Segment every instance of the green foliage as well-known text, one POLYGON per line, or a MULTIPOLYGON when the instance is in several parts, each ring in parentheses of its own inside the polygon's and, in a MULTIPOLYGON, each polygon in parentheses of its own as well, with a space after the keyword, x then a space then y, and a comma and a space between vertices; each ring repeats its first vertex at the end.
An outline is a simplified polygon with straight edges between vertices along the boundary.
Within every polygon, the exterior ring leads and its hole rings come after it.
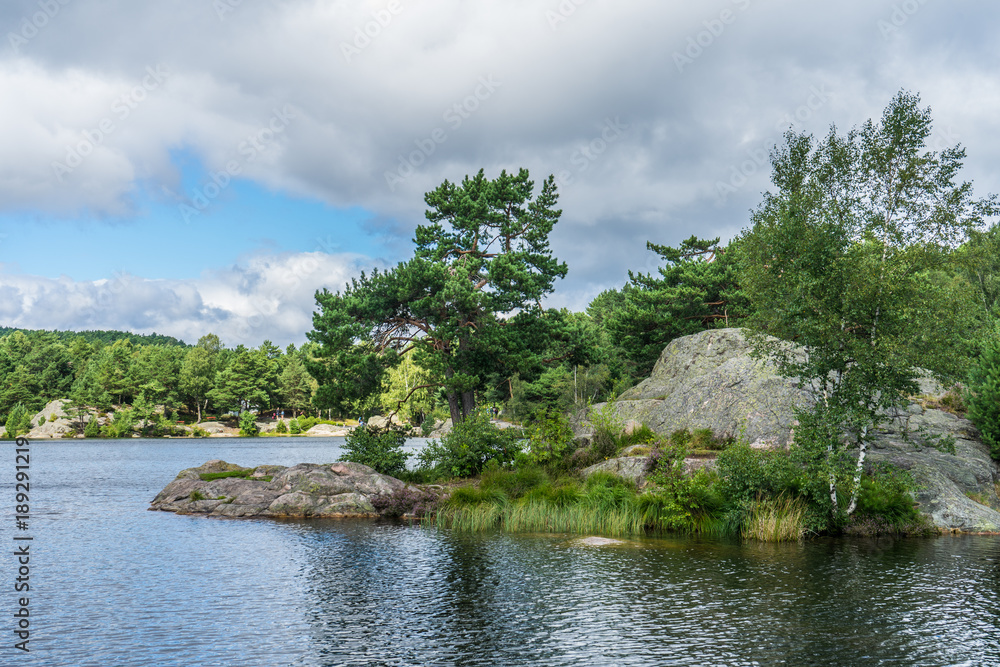
POLYGON ((87 438, 96 438, 101 436, 101 428, 96 416, 91 416, 91 418, 87 420, 84 430, 84 436, 87 438))
POLYGON ((189 502, 195 502, 205 500, 206 496, 198 489, 193 489, 189 495, 189 502))
POLYGON ((298 434, 302 433, 302 429, 299 420, 295 418, 289 421, 288 432, 292 434, 298 434))
POLYGON ((750 321, 756 353, 772 358, 783 375, 798 378, 812 392, 818 407, 812 423, 818 437, 804 441, 815 448, 811 459, 822 466, 807 471, 807 475, 833 485, 829 491, 831 515, 850 514, 856 505, 860 469, 846 478, 839 474, 847 436, 858 444, 859 465, 863 459, 868 433, 907 395, 917 393, 915 364, 947 369, 949 357, 963 353, 951 343, 964 342, 945 331, 935 332, 943 313, 967 309, 969 301, 955 301, 948 281, 935 279, 935 272, 951 270, 955 263, 954 247, 996 210, 995 199, 973 200, 969 183, 954 183, 965 154, 959 147, 933 152, 925 149, 931 133, 930 109, 920 109, 918 96, 900 92, 887 107, 879 124, 871 122, 842 136, 834 129, 821 141, 789 131, 771 159, 777 193, 767 193, 752 217, 752 228, 742 237, 741 287, 754 306, 750 321), (837 497, 843 480, 849 480, 849 506, 841 509, 837 497), (793 340, 805 350, 803 355, 784 342, 793 340))
POLYGON ((548 484, 549 478, 542 468, 535 466, 522 467, 512 470, 505 470, 496 465, 486 465, 482 474, 480 488, 485 491, 496 491, 513 500, 520 498, 537 488, 548 484))
POLYGON ((101 435, 107 438, 116 438, 129 437, 132 435, 137 422, 137 417, 132 409, 123 407, 114 412, 112 420, 104 424, 101 428, 101 435))
POLYGON ((275 428, 275 433, 282 434, 286 434, 290 432, 288 426, 284 420, 279 420, 275 428))
POLYGON ((639 376, 647 376, 665 346, 675 338, 718 326, 732 326, 747 310, 747 305, 739 290, 737 279, 738 241, 726 247, 719 247, 719 239, 702 239, 692 236, 675 248, 647 242, 647 248, 660 256, 666 263, 658 269, 659 276, 629 272, 629 282, 622 291, 620 301, 606 316, 605 326, 633 363, 639 376))
POLYGON ((32 427, 31 415, 27 409, 23 404, 17 403, 9 412, 6 421, 5 439, 13 439, 30 431, 32 427))
POLYGON ((968 417, 976 426, 980 432, 983 442, 989 446, 992 458, 1000 461, 1000 337, 994 337, 985 344, 981 355, 972 372, 964 401, 968 407, 968 417))
POLYGON ((548 463, 560 461, 573 441, 574 435, 568 419, 564 414, 551 410, 542 413, 527 429, 530 456, 536 463, 548 463))
POLYGON ((552 289, 555 280, 566 275, 566 265, 552 257, 547 238, 559 217, 554 177, 546 179, 536 197, 527 169, 514 174, 503 171, 496 180, 488 180, 482 171, 456 185, 446 181, 425 196, 428 224, 415 228, 415 257, 389 270, 363 274, 340 293, 320 292, 315 297, 320 308, 308 337, 320 346, 307 366, 319 383, 317 401, 345 411, 383 390, 386 370, 400 363, 400 353, 414 353, 416 365, 427 371, 444 392, 455 424, 469 417, 487 377, 496 373, 506 378, 550 347, 551 317, 537 305, 552 289))
POLYGON ((253 473, 255 469, 247 469, 243 470, 236 470, 212 473, 199 473, 199 478, 203 481, 210 481, 218 479, 231 478, 236 478, 245 479, 250 477, 253 473))
POLYGON ((209 432, 205 430, 198 426, 193 426, 190 432, 190 436, 200 438, 209 437, 209 432))
POLYGON ((598 460, 610 458, 616 455, 620 447, 620 439, 623 429, 623 424, 616 411, 614 402, 609 400, 600 410, 591 411, 588 418, 594 428, 591 446, 591 451, 598 460))
POLYGON ((787 451, 777 450, 755 449, 744 443, 736 443, 719 453, 715 463, 719 479, 717 490, 732 506, 748 506, 760 496, 776 497, 790 491, 796 491, 799 474, 787 451))
POLYGON ((256 422, 256 415, 251 412, 244 412, 239 418, 240 437, 255 437, 259 435, 259 428, 256 422))
POLYGON ((741 538, 745 539, 768 542, 796 541, 802 538, 806 530, 808 507, 804 499, 783 494, 777 497, 759 497, 750 503, 742 522, 741 538))
POLYGON ((521 449, 519 441, 521 433, 512 429, 500 429, 491 422, 488 414, 483 411, 476 411, 471 417, 456 425, 440 441, 430 440, 418 456, 419 463, 422 468, 434 471, 443 477, 469 477, 479 474, 489 461, 495 461, 498 466, 503 467, 510 466, 521 449))
POLYGON ((861 517, 875 517, 892 524, 908 525, 920 520, 920 515, 913 498, 916 485, 908 472, 885 462, 880 462, 871 468, 862 480, 856 513, 861 517))
POLYGON ((342 455, 339 460, 359 463, 369 466, 381 474, 396 476, 406 470, 406 462, 410 455, 403 450, 407 438, 402 431, 393 429, 378 431, 366 426, 353 429, 346 437, 342 455))

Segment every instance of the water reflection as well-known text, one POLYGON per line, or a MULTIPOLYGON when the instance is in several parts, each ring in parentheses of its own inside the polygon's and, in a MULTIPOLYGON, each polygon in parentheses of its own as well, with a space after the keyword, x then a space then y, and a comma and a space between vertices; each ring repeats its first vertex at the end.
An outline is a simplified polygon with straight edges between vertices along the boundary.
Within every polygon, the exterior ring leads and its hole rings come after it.
POLYGON ((866 664, 990 664, 1000 652, 996 550, 1000 544, 995 538, 943 538, 938 540, 822 541, 777 546, 684 540, 638 540, 624 546, 582 547, 568 536, 471 536, 403 526, 356 524, 325 525, 318 521, 303 532, 313 651, 301 664, 346 665, 433 665, 866 664))
MULTIPOLYGON (((411 526, 335 521, 220 520, 145 511, 150 499, 181 469, 216 457, 243 463, 332 460, 338 441, 232 442, 179 441, 44 443, 32 455, 33 524, 32 652, 17 664, 53 666, 328 665, 958 665, 1000 665, 1000 537, 953 537, 925 540, 817 540, 799 544, 765 545, 682 539, 632 540, 621 546, 585 547, 570 535, 463 535, 411 526)), ((10 553, 0 561, 11 572, 10 553)), ((11 483, 0 487, 10 497, 11 483)))

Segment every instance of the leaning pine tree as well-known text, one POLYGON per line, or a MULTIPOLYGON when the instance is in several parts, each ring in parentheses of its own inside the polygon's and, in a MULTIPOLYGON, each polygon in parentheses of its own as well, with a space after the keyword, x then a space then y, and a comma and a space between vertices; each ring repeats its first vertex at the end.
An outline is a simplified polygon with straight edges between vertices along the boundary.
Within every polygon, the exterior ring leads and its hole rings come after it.
POLYGON ((434 387, 444 391, 453 423, 461 423, 476 407, 476 394, 489 376, 527 362, 546 347, 541 300, 552 291, 555 279, 566 276, 567 267, 552 256, 547 239, 562 212, 555 208, 557 194, 553 176, 545 180, 536 196, 527 169, 513 175, 503 171, 492 181, 482 171, 456 185, 447 181, 425 195, 427 224, 416 227, 414 257, 390 270, 362 274, 341 292, 320 291, 315 295, 319 306, 309 338, 320 345, 307 366, 319 383, 315 403, 347 412, 363 404, 365 399, 382 392, 386 371, 411 353, 417 365, 429 372, 434 381, 412 387, 410 393, 434 387))
POLYGON ((742 241, 746 253, 739 284, 754 307, 749 322, 758 353, 774 360, 782 373, 799 380, 814 393, 815 409, 800 412, 795 437, 798 453, 810 465, 814 500, 826 500, 835 521, 856 509, 870 432, 909 395, 917 392, 917 366, 942 368, 949 353, 947 336, 932 336, 947 295, 924 280, 929 273, 948 268, 960 243, 996 211, 995 198, 972 199, 971 184, 954 182, 966 153, 960 146, 934 153, 925 147, 931 132, 930 109, 920 108, 918 96, 901 92, 889 103, 879 124, 870 121, 842 136, 833 128, 822 141, 790 131, 772 156, 775 193, 767 193, 742 241), (914 341, 933 338, 942 344, 915 354, 914 341))

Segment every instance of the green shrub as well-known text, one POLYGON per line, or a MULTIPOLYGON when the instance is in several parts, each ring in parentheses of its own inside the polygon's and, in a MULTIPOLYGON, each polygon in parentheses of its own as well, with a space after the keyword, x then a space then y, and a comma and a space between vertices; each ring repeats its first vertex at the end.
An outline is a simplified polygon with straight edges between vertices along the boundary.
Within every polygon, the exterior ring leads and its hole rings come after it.
POLYGON ((275 433, 283 434, 287 434, 289 431, 288 427, 284 420, 280 420, 276 426, 275 433))
POLYGON ((49 422, 55 422, 58 418, 55 412, 54 412, 50 415, 49 420, 49 422))
POLYGON ((731 504, 747 506, 760 496, 776 497, 787 491, 797 492, 797 471, 786 451, 754 449, 745 443, 737 443, 720 452, 716 461, 716 469, 720 479, 718 490, 731 504))
POLYGON ((594 428, 590 449, 598 461, 603 459, 615 457, 621 445, 620 439, 623 431, 623 423, 617 415, 613 401, 608 401, 599 411, 590 411, 589 420, 594 428))
POLYGON ((470 477, 479 474, 489 461, 495 461, 499 467, 508 467, 514 462, 516 454, 522 450, 519 442, 520 432, 512 429, 501 429, 492 424, 488 414, 480 410, 453 427, 440 441, 430 440, 417 457, 421 468, 433 470, 439 475, 454 477, 470 477))
POLYGON ((498 465, 487 465, 482 474, 480 488, 487 490, 497 490, 511 499, 517 499, 523 496, 533 489, 549 482, 548 475, 536 465, 531 465, 510 470, 501 469, 498 465))
POLYGON ((298 424, 301 431, 299 432, 304 432, 310 429, 318 423, 321 423, 321 420, 315 417, 305 415, 301 415, 298 419, 298 424))
POLYGON ((869 469, 862 479, 855 514, 859 516, 879 517, 892 524, 908 524, 918 520, 920 515, 912 495, 916 485, 909 473, 887 462, 878 462, 869 469))
POLYGON ((382 474, 396 476, 404 471, 409 454, 402 450, 406 440, 405 434, 399 430, 376 431, 366 426, 353 429, 346 437, 342 455, 339 460, 360 463, 368 466, 382 474))
POLYGON ((191 436, 200 438, 204 437, 208 437, 210 435, 207 431, 196 425, 192 428, 190 432, 191 436))
POLYGON ((965 402, 968 407, 968 417, 979 429, 983 442, 989 446, 992 458, 1000 461, 1000 339, 995 337, 984 345, 981 357, 971 372, 969 384, 965 397, 965 402))
POLYGON ((289 422, 289 432, 294 435, 302 433, 302 427, 298 419, 294 418, 289 422))
POLYGON ((101 427, 101 433, 104 437, 111 438, 115 438, 130 437, 137 422, 137 418, 134 412, 131 408, 122 408, 115 411, 113 414, 112 420, 101 427))
POLYGON ((194 502, 200 501, 206 499, 206 497, 200 490, 194 489, 196 490, 192 490, 189 496, 189 501, 194 502))
POLYGON ((6 426, 5 439, 13 439, 20 435, 24 434, 31 430, 33 423, 30 415, 26 407, 22 403, 18 403, 9 411, 5 426, 6 426))
POLYGON ((251 412, 247 411, 241 414, 239 421, 240 433, 240 437, 255 437, 259 435, 259 428, 256 422, 256 415, 251 412))
POLYGON ((527 428, 530 457, 537 463, 548 463, 560 461, 573 442, 574 436, 567 417, 558 411, 548 410, 539 414, 538 419, 527 428))
POLYGON ((85 424, 84 435, 87 438, 95 438, 100 437, 101 431, 99 423, 96 416, 92 416, 85 424))

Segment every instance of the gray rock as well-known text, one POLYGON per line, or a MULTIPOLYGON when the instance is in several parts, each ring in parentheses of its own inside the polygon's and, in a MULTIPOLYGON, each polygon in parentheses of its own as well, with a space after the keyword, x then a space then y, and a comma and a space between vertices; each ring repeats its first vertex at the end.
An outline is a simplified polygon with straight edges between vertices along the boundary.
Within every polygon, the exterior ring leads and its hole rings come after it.
POLYGON ((194 513, 233 517, 267 516, 272 517, 369 517, 377 515, 370 498, 391 493, 407 487, 403 481, 377 473, 369 467, 357 463, 299 464, 288 468, 281 466, 261 466, 251 469, 214 459, 198 467, 184 470, 153 499, 150 509, 183 513, 194 513), (201 479, 200 474, 252 470, 248 478, 230 477, 206 481, 201 479))
POLYGON ((645 482, 647 457, 619 457, 603 461, 583 469, 583 474, 586 478, 597 472, 607 472, 631 481, 641 488, 645 482))
MULTIPOLYGON (((793 407, 809 405, 809 395, 786 378, 779 376, 772 365, 749 358, 750 347, 740 329, 720 329, 706 331, 672 341, 661 354, 650 377, 626 392, 610 408, 621 421, 637 420, 663 436, 679 429, 711 428, 719 435, 743 435, 750 443, 765 443, 772 446, 787 445, 791 439, 794 426, 793 407)), ((593 426, 584 415, 576 417, 573 429, 578 433, 592 432, 593 426)), ((590 414, 605 407, 604 403, 592 407, 590 414)))
MULTIPOLYGON (((810 405, 810 395, 790 379, 779 376, 770 364, 750 359, 750 347, 739 329, 709 330, 672 341, 662 353, 650 377, 627 392, 610 408, 620 421, 637 420, 664 436, 678 429, 710 428, 718 434, 742 435, 751 445, 776 447, 794 441, 794 407, 810 405)), ((888 461, 910 472, 919 488, 915 496, 921 510, 941 529, 968 532, 1000 532, 1000 498, 997 493, 1000 471, 971 422, 941 410, 927 408, 912 402, 886 416, 892 417, 870 439, 869 462, 888 461), (954 444, 955 454, 942 452, 950 442, 954 444)), ((625 459, 611 459, 586 470, 606 470, 643 483, 637 465, 625 459)), ((922 370, 919 396, 934 398, 945 394, 945 388, 922 370)), ((591 417, 604 403, 574 417, 574 431, 580 437, 593 432, 591 417)), ((687 460, 688 470, 714 464, 712 460, 687 460)))

